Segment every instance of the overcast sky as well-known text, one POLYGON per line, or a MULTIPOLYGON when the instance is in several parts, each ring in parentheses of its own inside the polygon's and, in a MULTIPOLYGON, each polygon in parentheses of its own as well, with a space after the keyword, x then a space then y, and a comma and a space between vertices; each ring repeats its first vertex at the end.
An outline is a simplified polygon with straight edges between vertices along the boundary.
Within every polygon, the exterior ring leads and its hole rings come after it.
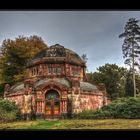
POLYGON ((14 39, 20 35, 28 36, 33 35, 37 35, 41 37, 45 41, 48 46, 55 44, 60 44, 67 48, 71 49, 76 52, 81 56, 83 53, 87 55, 88 59, 87 66, 89 72, 94 72, 98 67, 103 65, 106 63, 114 64, 115 63, 120 66, 124 66, 121 45, 122 47, 123 40, 117 37, 124 31, 124 26, 128 19, 132 17, 136 18, 140 20, 140 11, 0 11, 0 42, 2 45, 2 41, 7 38, 14 39))

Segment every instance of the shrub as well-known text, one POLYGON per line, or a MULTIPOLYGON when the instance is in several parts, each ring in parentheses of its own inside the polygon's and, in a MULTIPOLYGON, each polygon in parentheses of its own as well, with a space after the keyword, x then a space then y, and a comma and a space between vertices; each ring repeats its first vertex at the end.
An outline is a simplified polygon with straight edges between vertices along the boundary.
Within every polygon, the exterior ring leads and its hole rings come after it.
POLYGON ((129 97, 127 98, 119 98, 108 105, 103 107, 100 109, 96 111, 85 111, 80 113, 75 116, 76 118, 85 119, 109 119, 116 118, 133 119, 139 119, 140 117, 140 98, 129 97))
POLYGON ((13 121, 17 119, 19 119, 20 113, 19 109, 18 108, 14 102, 11 102, 7 100, 0 98, 0 122, 6 122, 13 121))
POLYGON ((0 84, 0 97, 3 97, 4 91, 4 84, 0 84))
POLYGON ((85 111, 84 111, 80 113, 74 115, 74 118, 85 119, 92 119, 93 117, 93 113, 95 113, 91 110, 87 110, 85 111))

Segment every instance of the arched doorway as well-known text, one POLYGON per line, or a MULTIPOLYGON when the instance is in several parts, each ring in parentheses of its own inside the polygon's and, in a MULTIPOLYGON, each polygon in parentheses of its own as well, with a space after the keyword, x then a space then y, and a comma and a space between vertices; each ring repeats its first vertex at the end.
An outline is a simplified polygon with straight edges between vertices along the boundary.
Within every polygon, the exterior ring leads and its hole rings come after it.
POLYGON ((49 90, 45 95, 45 111, 46 117, 52 118, 57 117, 60 115, 60 98, 59 93, 55 90, 49 90))

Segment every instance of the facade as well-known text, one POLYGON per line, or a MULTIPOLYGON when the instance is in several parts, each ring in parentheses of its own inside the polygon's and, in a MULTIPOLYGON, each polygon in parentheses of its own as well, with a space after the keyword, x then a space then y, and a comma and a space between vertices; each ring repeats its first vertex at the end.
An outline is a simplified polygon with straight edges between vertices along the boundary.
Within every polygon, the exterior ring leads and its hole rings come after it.
POLYGON ((4 96, 5 98, 11 101, 15 101, 21 110, 22 114, 26 114, 31 113, 35 114, 38 117, 50 118, 59 117, 66 117, 85 110, 94 110, 98 109, 107 104, 106 90, 105 90, 104 86, 98 86, 87 82, 86 79, 85 69, 86 67, 85 62, 81 59, 79 55, 72 51, 58 44, 57 44, 43 50, 36 55, 34 57, 31 62, 27 64, 27 74, 24 81, 20 83, 15 84, 14 86, 10 87, 6 85, 4 96))

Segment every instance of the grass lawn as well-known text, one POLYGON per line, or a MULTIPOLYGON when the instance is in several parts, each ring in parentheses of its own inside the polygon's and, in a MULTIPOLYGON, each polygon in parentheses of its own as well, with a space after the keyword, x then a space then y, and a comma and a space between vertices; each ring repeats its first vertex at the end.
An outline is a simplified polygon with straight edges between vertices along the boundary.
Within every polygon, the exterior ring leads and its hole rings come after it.
POLYGON ((136 120, 122 119, 114 119, 114 120, 109 119, 107 120, 45 120, 27 121, 23 121, 7 123, 1 123, 0 125, 0 129, 140 129, 140 120, 136 120))

